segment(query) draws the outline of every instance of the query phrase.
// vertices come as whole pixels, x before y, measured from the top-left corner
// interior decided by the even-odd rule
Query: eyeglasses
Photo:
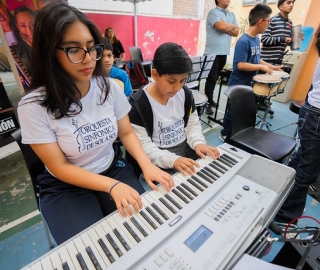
[[[56,47],[57,49],[62,50],[66,53],[67,56],[70,61],[71,62],[75,64],[82,63],[85,58],[87,53],[88,53],[92,60],[96,61],[101,59],[103,52],[104,47],[102,44],[98,44],[93,46],[87,50],[84,49],[79,47],[70,47],[64,48],[60,47]]]
[[[262,19],[260,20],[265,21],[269,24],[270,24],[270,19]]]

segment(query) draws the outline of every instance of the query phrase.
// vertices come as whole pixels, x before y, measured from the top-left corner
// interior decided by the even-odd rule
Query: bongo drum
[[[252,86],[254,94],[261,96],[267,96],[265,97],[271,96],[277,93],[278,88],[281,82],[281,80],[278,76],[274,75],[264,74],[259,74],[253,77],[253,86]]]
[[[193,92],[192,90],[192,94],[194,98],[195,104],[198,114],[199,117],[204,113],[205,107],[207,103],[208,99],[207,99],[206,95],[203,94],[198,91],[194,90]]]
[[[273,71],[272,75],[278,76],[281,80],[281,82],[278,88],[277,93],[278,94],[282,94],[284,91],[284,89],[290,77],[290,75],[288,73],[281,70],[277,70]]]

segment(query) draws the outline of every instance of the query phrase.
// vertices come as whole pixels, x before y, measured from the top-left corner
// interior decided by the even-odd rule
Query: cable
[[[320,224],[320,221],[317,219],[313,217],[309,216],[299,216],[297,217],[288,223],[284,231],[283,238],[286,239],[286,234],[288,230],[289,226],[292,226],[290,225],[294,223],[298,220],[304,218],[308,218],[313,220]]]

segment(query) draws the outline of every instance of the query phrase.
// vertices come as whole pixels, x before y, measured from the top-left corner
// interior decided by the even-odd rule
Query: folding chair
[[[131,46],[133,47],[129,47],[130,55],[130,60],[135,60],[140,61],[143,67],[145,72],[148,77],[152,77],[151,76],[152,60],[148,60],[150,59],[144,61],[141,50],[139,47]]]
[[[31,178],[33,188],[36,201],[39,210],[41,215],[41,212],[39,206],[39,188],[36,184],[36,179],[38,175],[44,172],[45,167],[41,160],[40,159],[34,152],[30,146],[30,145],[26,144],[22,144],[21,139],[21,131],[19,127],[18,129],[17,129],[11,133],[11,135],[18,144],[20,148],[22,153],[29,173]],[[54,246],[54,241],[49,231],[46,221],[42,218],[45,231],[48,241],[50,249]]]

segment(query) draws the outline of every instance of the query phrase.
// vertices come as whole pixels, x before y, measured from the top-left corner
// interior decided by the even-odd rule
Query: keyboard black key
[[[189,192],[196,197],[199,195],[191,188],[187,185],[188,184],[183,183],[180,185],[187,190]]]
[[[221,177],[219,176],[214,170],[207,166],[203,168],[203,170],[211,174],[213,179],[216,180]]]
[[[192,200],[195,198],[190,194],[192,193],[189,193],[186,189],[179,185],[180,186],[176,186],[177,191],[178,190],[188,198],[188,199]]]
[[[173,188],[171,191],[184,202],[187,204],[190,202],[187,198],[180,193],[176,188]]]
[[[188,178],[187,181],[195,187],[202,192],[204,191],[204,189],[192,179],[190,178]]]
[[[150,215],[155,219],[158,224],[162,225],[163,223],[162,219],[151,209],[153,208],[151,208],[148,206],[145,208]]]
[[[210,176],[208,172],[207,172],[203,169],[201,170],[197,173],[201,178],[202,178],[211,184],[214,182],[214,181],[211,176]]]
[[[198,177],[195,175],[194,175],[190,177],[198,183],[205,188],[208,188],[208,185],[204,182]]]
[[[226,163],[230,165],[227,166],[233,167],[235,164],[235,163],[227,158],[223,155],[219,157],[226,162]]]
[[[148,234],[145,230],[141,225],[138,220],[134,217],[131,217],[130,219],[132,222],[142,234],[145,238],[146,236],[147,238]]]
[[[239,162],[227,154],[223,154],[225,157],[234,162],[234,164],[237,164]]]
[[[159,201],[167,208],[173,213],[176,214],[177,212],[166,200],[162,197],[163,198],[159,198]]]
[[[96,270],[102,270],[102,268],[99,263],[94,254],[91,248],[90,247],[86,247],[86,249],[87,253],[93,264]]]
[[[229,163],[227,159],[226,161],[223,157],[224,156],[220,156],[217,160],[217,161],[222,163],[228,167],[231,168],[233,167],[231,163]]]
[[[107,257],[110,262],[113,263],[115,260],[113,256],[108,248],[102,239],[100,238],[98,241],[99,244]]]
[[[136,241],[138,244],[141,240],[138,235],[137,235],[129,224],[128,222],[124,222],[123,224],[125,227],[133,237]]]
[[[158,207],[155,203],[151,203],[151,205],[162,217],[166,220],[170,219],[169,218],[166,213],[161,210],[162,209]]]
[[[215,161],[214,161],[210,163],[209,162],[209,166],[210,166],[215,169],[219,171],[219,172],[223,174],[227,171],[229,170],[227,168],[223,166],[219,163]]]
[[[141,210],[139,213],[151,226],[153,229],[157,229],[158,227],[149,217],[144,211],[145,210]]]
[[[121,243],[123,246],[127,251],[130,250],[130,247],[121,234],[117,229],[114,229],[113,231],[115,235],[116,235],[118,239]]]
[[[173,197],[168,194],[163,195],[174,205],[180,210],[181,208],[182,210],[182,207]]]
[[[117,244],[109,233],[107,233],[106,236],[107,239],[113,248],[115,252],[116,252],[119,257],[121,257],[123,254],[121,250]],[[120,240],[119,241],[122,243]],[[130,250],[130,247],[129,248]]]
[[[62,269],[65,270],[70,270],[69,266],[67,262],[64,262],[62,265]]]
[[[81,254],[82,253],[78,253],[77,252],[76,257],[79,263],[82,270],[89,270]]]

